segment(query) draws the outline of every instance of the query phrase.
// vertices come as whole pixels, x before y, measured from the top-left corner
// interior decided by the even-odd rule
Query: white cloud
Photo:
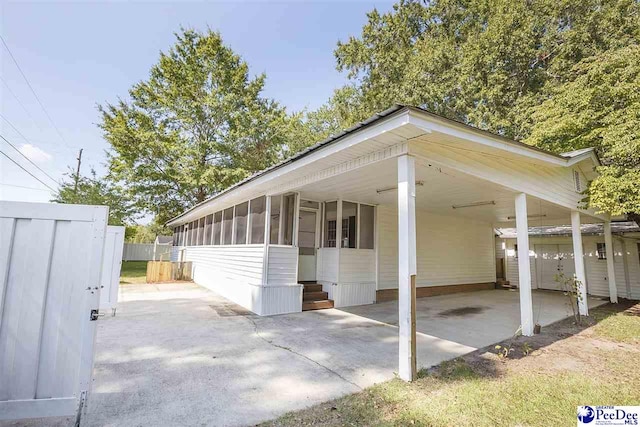
[[[23,144],[20,148],[20,152],[31,160],[36,163],[41,163],[48,162],[52,157],[51,155],[37,147],[30,144]]]

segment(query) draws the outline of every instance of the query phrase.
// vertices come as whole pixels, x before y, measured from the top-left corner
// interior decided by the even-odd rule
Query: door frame
[[[315,200],[303,199],[308,201],[317,202],[318,204],[318,208],[305,207],[299,206],[299,212],[305,211],[315,213],[316,217],[315,231],[314,254],[314,260],[315,268],[314,275],[316,278],[313,280],[317,280],[317,271],[318,251],[320,249],[321,235],[322,214],[321,203],[323,203]],[[300,274],[299,235],[300,231],[299,226],[297,231],[298,235],[297,237],[298,245],[298,256],[297,277],[297,281],[300,281]]]

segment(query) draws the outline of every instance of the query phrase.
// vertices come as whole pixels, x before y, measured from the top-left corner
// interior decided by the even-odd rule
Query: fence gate
[[[77,415],[91,386],[97,311],[99,303],[101,264],[108,211],[108,207],[34,203],[0,202],[0,419]]]
[[[106,232],[103,254],[102,272],[101,279],[100,310],[106,310],[111,309],[113,315],[115,315],[118,296],[119,281],[120,277],[125,231],[125,227],[121,226],[108,226]]]

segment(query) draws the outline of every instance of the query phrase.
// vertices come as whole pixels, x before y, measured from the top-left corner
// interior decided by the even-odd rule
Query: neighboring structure
[[[154,242],[153,249],[153,260],[160,261],[164,261],[169,259],[171,252],[171,248],[173,244],[173,236],[157,236]]]
[[[323,298],[322,306],[346,306],[399,298],[399,376],[410,381],[416,375],[413,299],[417,296],[493,288],[496,276],[494,229],[516,225],[519,254],[519,286],[522,330],[524,335],[533,334],[532,271],[528,258],[528,220],[533,217],[551,225],[571,221],[576,273],[582,283],[586,283],[580,223],[605,223],[604,236],[610,241],[609,216],[578,207],[587,182],[595,178],[598,159],[590,148],[558,156],[412,107],[396,106],[334,137],[321,142],[288,159],[241,182],[186,211],[167,224],[174,230],[173,260],[192,261],[194,281],[261,315],[302,311],[305,297]],[[611,301],[617,301],[611,244],[607,249]],[[318,282],[322,288],[303,293],[303,282]],[[587,314],[586,297],[579,310]]]
[[[530,257],[533,288],[559,290],[559,284],[553,279],[555,275],[562,272],[568,277],[575,273],[574,258],[570,226],[546,226],[529,228],[530,242]],[[616,287],[618,297],[640,300],[640,227],[633,222],[611,222]],[[586,286],[588,294],[596,296],[610,297],[607,267],[607,255],[603,224],[584,224],[581,228],[583,236],[583,247],[586,271]],[[496,261],[499,272],[504,271],[504,278],[512,284],[518,285],[517,237],[516,230],[512,228],[497,229]]]

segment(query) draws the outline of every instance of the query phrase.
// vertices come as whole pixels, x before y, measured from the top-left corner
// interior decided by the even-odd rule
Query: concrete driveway
[[[373,305],[259,318],[218,295],[194,284],[122,285],[117,317],[101,317],[98,331],[94,389],[89,399],[85,423],[92,426],[203,425],[230,426],[249,425],[340,396],[392,378],[397,367],[397,303],[391,302]],[[425,367],[510,337],[517,329],[519,322],[518,293],[509,291],[485,291],[418,299],[418,365]],[[549,292],[534,292],[534,309],[537,321],[544,325],[566,317],[570,313],[561,294]],[[590,305],[603,303],[594,299]]]

